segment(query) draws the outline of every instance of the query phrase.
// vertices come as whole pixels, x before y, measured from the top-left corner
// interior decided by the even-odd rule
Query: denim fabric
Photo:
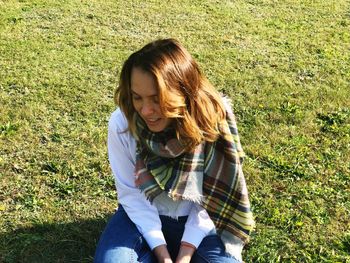
[[[138,262],[147,263],[158,263],[153,253],[150,249],[146,241],[139,232],[134,223],[130,220],[122,206],[120,205],[116,213],[112,216],[100,238],[96,251],[94,262],[97,263],[134,263]],[[239,261],[226,254],[224,246],[219,236],[215,235],[210,235],[205,237],[192,257],[191,263],[241,263]],[[176,220],[165,216],[160,216],[162,224],[162,230],[167,243],[168,250],[174,262],[178,253],[187,217],[180,217]]]

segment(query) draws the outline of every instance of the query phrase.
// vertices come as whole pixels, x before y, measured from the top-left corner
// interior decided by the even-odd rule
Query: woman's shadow
[[[75,262],[92,262],[97,242],[108,220],[111,215],[104,218],[67,223],[47,224],[39,224],[26,228],[21,228],[17,229],[12,232],[0,233],[0,263],[11,263],[15,262],[28,263]]]

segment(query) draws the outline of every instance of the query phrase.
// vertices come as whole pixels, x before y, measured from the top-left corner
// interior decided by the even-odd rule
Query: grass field
[[[315,0],[153,1],[52,1],[0,0],[0,262],[91,262],[97,240],[105,224],[117,205],[114,183],[109,167],[106,149],[106,135],[108,118],[114,109],[113,93],[123,61],[128,55],[148,42],[157,38],[174,37],[182,41],[200,64],[204,72],[217,88],[232,98],[239,125],[242,143],[246,153],[245,172],[257,226],[244,253],[245,262],[350,262],[350,2],[346,0]]]

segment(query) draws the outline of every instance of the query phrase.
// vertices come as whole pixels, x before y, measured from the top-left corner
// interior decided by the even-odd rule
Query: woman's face
[[[163,116],[161,112],[159,104],[158,91],[156,87],[156,83],[154,78],[151,74],[136,67],[133,67],[131,75],[131,88],[133,105],[135,109],[142,118],[146,123],[149,129],[154,132],[159,132],[165,129],[170,123],[170,119]]]

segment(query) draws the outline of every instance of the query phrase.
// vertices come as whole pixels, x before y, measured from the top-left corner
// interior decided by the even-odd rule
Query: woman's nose
[[[144,116],[148,116],[154,113],[154,108],[152,104],[150,103],[144,103],[142,106],[141,110],[141,114]]]

